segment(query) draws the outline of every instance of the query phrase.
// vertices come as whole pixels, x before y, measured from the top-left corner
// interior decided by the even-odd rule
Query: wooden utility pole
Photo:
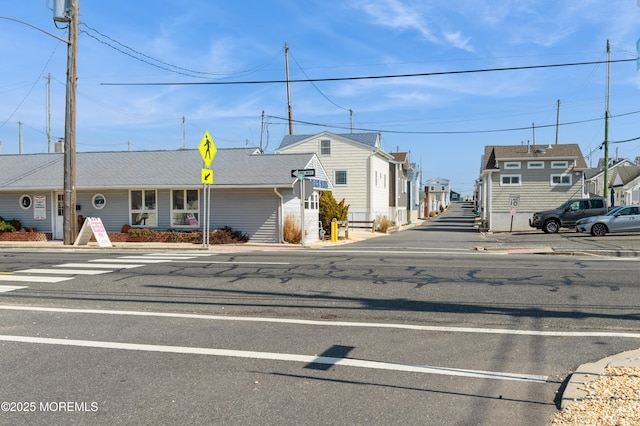
[[[608,140],[608,128],[609,106],[609,96],[610,74],[610,44],[608,39],[607,42],[607,76],[606,85],[605,108],[605,117],[604,140],[604,193],[605,203],[609,196],[608,190],[609,192],[608,171],[609,167]]]
[[[555,144],[557,145],[559,141],[559,128],[560,110],[560,101],[558,98],[557,103],[557,112],[556,129],[556,133]]]
[[[70,0],[69,19],[68,29],[69,33],[67,67],[65,119],[64,162],[64,206],[63,215],[64,245],[73,245],[76,235],[76,100],[77,64],[79,9],[78,0]]]
[[[291,135],[293,134],[292,115],[292,105],[291,101],[290,82],[289,70],[288,53],[289,49],[287,43],[285,41],[285,60],[286,82],[287,97],[288,107],[288,114],[289,134]]]

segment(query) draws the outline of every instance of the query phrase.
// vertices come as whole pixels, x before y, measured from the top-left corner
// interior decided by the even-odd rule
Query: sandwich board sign
[[[93,218],[89,217],[86,218],[75,242],[74,241],[74,246],[87,245],[90,240],[92,235],[94,235],[99,247],[112,247],[111,242],[100,218]]]

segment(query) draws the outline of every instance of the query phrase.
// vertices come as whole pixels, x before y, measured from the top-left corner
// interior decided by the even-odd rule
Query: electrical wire
[[[433,135],[447,135],[470,134],[499,133],[505,132],[522,131],[531,130],[530,126],[522,127],[499,129],[478,130],[460,131],[409,131],[387,130],[364,128],[352,128],[355,130],[371,133],[404,134]],[[602,121],[605,118],[595,118],[568,122],[557,124],[551,124],[535,125],[536,129],[579,124],[590,122]],[[351,130],[351,127],[310,122],[298,120],[291,120],[296,123],[321,127],[335,128],[338,129]],[[636,114],[640,114],[640,110],[626,113],[614,115],[610,115],[609,118],[613,118]],[[288,118],[269,115],[264,116],[283,121],[288,121]]]
[[[82,33],[102,44],[107,46],[116,51],[144,63],[169,72],[196,78],[209,78],[213,77],[222,78],[228,78],[248,75],[256,72],[266,67],[277,55],[275,55],[264,63],[251,69],[230,73],[217,73],[190,69],[169,63],[146,54],[123,43],[89,26],[82,21],[79,25],[93,32],[99,36],[92,35],[87,31],[81,30]],[[118,45],[119,47],[101,39],[99,37],[106,39]]]
[[[12,118],[17,112],[29,96],[42,77],[46,69],[54,55],[57,49],[61,42],[59,41],[54,48],[51,54],[47,60],[40,73],[26,94],[6,120],[0,124],[0,129],[6,125]]]
[[[625,59],[569,63],[524,66],[466,70],[401,74],[380,75],[368,76],[335,77],[309,79],[277,80],[237,81],[217,81],[195,82],[159,82],[137,83],[101,83],[101,85],[116,86],[132,86],[195,85],[243,85],[266,84],[303,83],[315,82],[368,80],[402,78],[420,77],[446,75],[468,74],[477,73],[539,69],[592,65],[608,63],[616,63],[637,61],[637,58],[633,59]]]

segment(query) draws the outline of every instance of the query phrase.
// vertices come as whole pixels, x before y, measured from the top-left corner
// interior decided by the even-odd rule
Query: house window
[[[500,178],[500,186],[521,186],[521,175],[501,175]]]
[[[570,174],[552,174],[550,177],[550,185],[553,186],[571,186],[572,184],[572,175]]]
[[[32,197],[26,194],[20,197],[19,202],[20,207],[25,210],[30,208],[32,204]]]
[[[505,162],[504,165],[504,169],[520,169],[521,167],[521,163],[519,162]]]
[[[320,143],[320,154],[323,155],[330,155],[331,153],[331,141],[329,140],[321,140]]]
[[[308,197],[305,201],[305,209],[316,210],[320,209],[319,208],[319,197],[318,192],[314,191],[311,196]]]
[[[130,218],[132,226],[145,226],[149,227],[153,226],[157,226],[157,221],[156,190],[132,190],[130,193]]]
[[[551,168],[554,169],[566,169],[568,166],[568,161],[553,161],[551,164]]]
[[[172,215],[172,226],[187,227],[195,227],[199,226],[199,190],[181,190],[172,190],[172,195],[171,199],[172,203],[171,207]]]
[[[539,162],[535,161],[537,162],[528,162],[527,165],[528,169],[544,169],[544,162]]]
[[[105,207],[106,203],[106,199],[104,195],[102,194],[95,194],[92,199],[92,204],[95,209],[99,210]]]
[[[334,173],[334,179],[335,185],[347,185],[347,171],[345,170],[336,170]]]

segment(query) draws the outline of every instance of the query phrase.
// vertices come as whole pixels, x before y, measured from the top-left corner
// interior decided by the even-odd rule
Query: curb
[[[592,363],[586,363],[578,367],[571,375],[562,395],[560,407],[564,409],[571,404],[582,401],[588,394],[584,387],[598,378],[607,367],[640,367],[640,349],[623,352]]]

